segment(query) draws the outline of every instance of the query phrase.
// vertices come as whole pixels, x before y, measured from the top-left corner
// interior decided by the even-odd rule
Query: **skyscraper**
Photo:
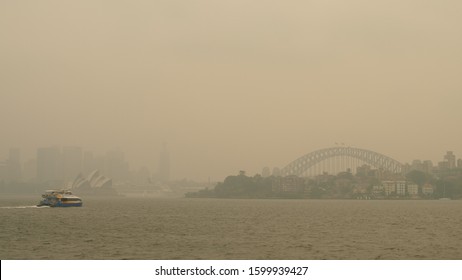
[[[22,176],[22,172],[20,156],[20,149],[16,148],[11,148],[9,151],[9,157],[6,163],[6,179],[9,181],[20,181]]]
[[[31,181],[35,181],[37,178],[37,161],[34,157],[34,159],[31,159],[25,162],[23,166],[22,179],[29,182]]]
[[[450,169],[454,169],[456,166],[456,158],[452,151],[447,151],[446,155],[444,157],[448,164],[448,168]]]
[[[60,148],[55,146],[56,147],[37,148],[37,178],[39,182],[49,182],[60,181],[62,180],[61,171],[61,163],[62,165],[61,157],[61,153]]]

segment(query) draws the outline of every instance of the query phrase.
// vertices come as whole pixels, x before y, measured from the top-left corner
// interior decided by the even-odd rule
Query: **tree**
[[[430,181],[431,178],[430,178],[429,174],[426,173],[421,171],[415,170],[413,170],[406,174],[406,179],[415,183],[421,186]]]

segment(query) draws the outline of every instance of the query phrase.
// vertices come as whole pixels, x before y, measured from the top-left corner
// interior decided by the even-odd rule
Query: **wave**
[[[40,206],[34,205],[31,205],[27,206],[8,206],[0,207],[0,209],[36,209],[34,208],[38,209],[45,208],[51,208],[48,206]]]

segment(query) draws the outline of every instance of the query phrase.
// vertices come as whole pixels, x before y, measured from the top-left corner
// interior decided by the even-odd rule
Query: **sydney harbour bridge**
[[[290,163],[281,170],[281,175],[286,176],[290,175],[305,176],[312,176],[324,173],[335,174],[349,170],[350,170],[354,173],[357,167],[367,165],[373,168],[383,170],[392,173],[401,173],[403,164],[389,157],[379,153],[364,149],[342,146],[333,147],[322,149],[306,154]]]

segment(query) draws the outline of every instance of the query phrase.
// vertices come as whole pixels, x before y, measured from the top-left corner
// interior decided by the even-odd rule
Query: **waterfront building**
[[[272,191],[278,193],[300,193],[304,191],[304,179],[300,177],[293,175],[289,176],[283,177],[275,177],[273,181],[272,187]]]
[[[406,194],[406,181],[396,181],[396,194],[400,196],[405,196]]]
[[[383,185],[374,185],[372,188],[372,193],[377,196],[380,196],[384,194],[384,189]]]
[[[367,185],[362,184],[358,184],[353,187],[353,193],[356,194],[366,194],[368,193],[368,189]]]
[[[422,194],[428,196],[429,196],[433,195],[434,191],[434,187],[433,186],[429,184],[425,184],[422,188]]]
[[[411,196],[417,196],[419,193],[419,188],[417,184],[408,184],[407,187],[407,193]]]
[[[396,194],[396,185],[395,181],[382,181],[383,190],[386,196],[388,196]]]

